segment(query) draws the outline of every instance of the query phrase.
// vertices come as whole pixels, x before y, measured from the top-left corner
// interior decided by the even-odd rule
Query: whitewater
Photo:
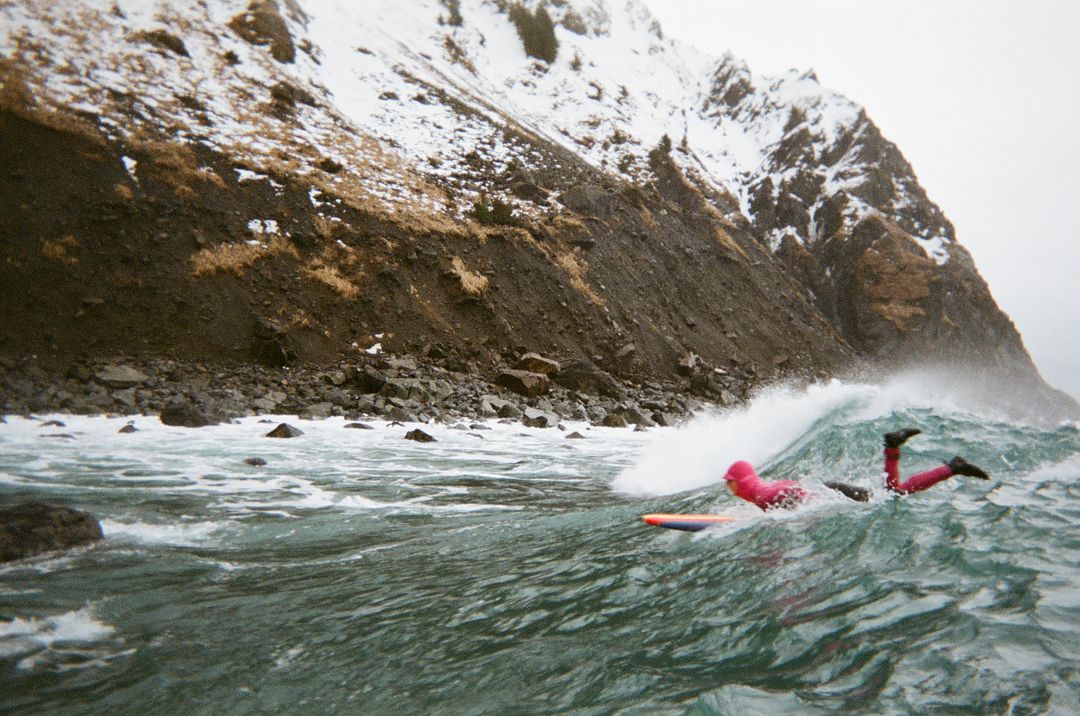
[[[301,421],[294,416],[262,416],[197,430],[162,426],[155,417],[9,416],[0,425],[0,498],[5,506],[33,499],[87,509],[101,519],[106,539],[91,547],[0,566],[0,711],[15,713],[258,712],[323,713],[953,713],[1080,713],[1080,427],[1015,418],[909,378],[874,385],[843,381],[765,391],[742,407],[699,414],[682,426],[641,432],[566,422],[566,430],[526,428],[508,423],[400,425],[371,420],[371,430],[347,429],[343,420]],[[881,490],[881,433],[910,424],[925,431],[905,446],[902,473],[910,475],[958,454],[992,473],[990,482],[957,478],[899,500]],[[721,475],[737,459],[751,460],[766,479],[797,479],[819,498],[793,511],[765,513],[727,493]],[[723,512],[739,519],[693,535],[644,526],[641,513]],[[875,490],[869,503],[853,503],[820,487],[834,478]],[[306,431],[300,439],[274,440],[262,436],[283,419]],[[403,440],[417,426],[438,439],[429,445]],[[117,433],[130,420],[139,432]]]

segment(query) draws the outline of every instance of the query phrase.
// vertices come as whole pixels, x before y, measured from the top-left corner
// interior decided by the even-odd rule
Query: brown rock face
[[[47,552],[80,546],[102,539],[103,533],[96,518],[84,511],[40,503],[27,503],[0,511],[0,562],[22,559]]]

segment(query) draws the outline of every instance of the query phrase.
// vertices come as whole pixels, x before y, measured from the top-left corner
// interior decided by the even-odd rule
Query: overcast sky
[[[970,251],[999,305],[1015,322],[1046,381],[1080,399],[1080,299],[1080,153],[1080,2],[1073,0],[909,0],[885,3],[863,0],[645,0],[667,34],[717,56],[728,49],[758,73],[776,73],[789,68],[814,68],[821,83],[865,106],[871,118],[911,162],[923,187],[956,226],[958,240]]]

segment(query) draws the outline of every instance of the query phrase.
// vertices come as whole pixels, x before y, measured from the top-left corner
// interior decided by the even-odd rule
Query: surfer
[[[885,454],[885,486],[891,493],[908,494],[924,490],[939,482],[955,475],[989,479],[986,472],[958,456],[931,470],[914,475],[901,483],[899,476],[900,446],[922,430],[913,428],[904,428],[884,434]],[[790,480],[770,481],[762,480],[747,461],[738,461],[731,466],[724,478],[733,495],[753,503],[763,510],[774,508],[792,508],[807,499],[810,494],[798,483]],[[870,499],[871,491],[848,484],[837,482],[825,482],[826,486],[839,492],[851,499],[864,502]]]

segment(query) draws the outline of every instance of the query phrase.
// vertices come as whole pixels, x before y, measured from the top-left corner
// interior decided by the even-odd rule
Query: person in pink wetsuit
[[[990,479],[986,472],[957,456],[935,469],[914,475],[901,483],[899,475],[900,446],[908,439],[922,431],[912,428],[906,428],[885,434],[885,487],[892,493],[907,494],[924,490],[941,481],[956,475]],[[731,466],[725,476],[729,489],[735,496],[753,503],[763,510],[794,507],[808,498],[810,494],[796,482],[787,480],[769,481],[761,479],[747,461],[738,461]],[[825,485],[856,501],[868,501],[871,493],[859,487],[837,482],[826,482]]]

